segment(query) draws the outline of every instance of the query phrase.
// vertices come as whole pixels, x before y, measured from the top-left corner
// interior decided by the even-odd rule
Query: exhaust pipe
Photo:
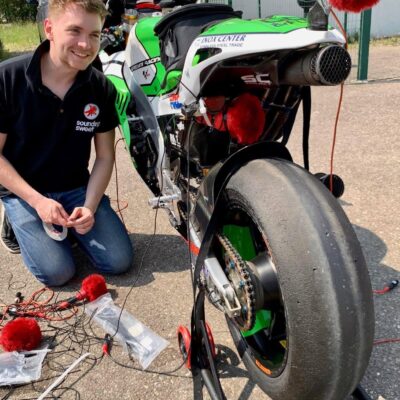
[[[292,60],[286,65],[279,80],[279,84],[294,85],[316,86],[323,85],[337,85],[345,81],[349,75],[351,70],[351,58],[346,49],[338,45],[329,45],[320,49],[308,53]]]

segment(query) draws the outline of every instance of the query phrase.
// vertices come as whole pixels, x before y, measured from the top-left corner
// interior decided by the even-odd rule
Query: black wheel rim
[[[289,348],[289,338],[287,332],[286,316],[282,297],[279,292],[278,298],[273,301],[268,302],[261,307],[258,307],[257,312],[264,310],[268,311],[271,316],[271,322],[270,326],[255,333],[248,336],[240,330],[235,321],[228,318],[228,322],[231,326],[240,336],[241,346],[244,344],[254,363],[262,372],[271,377],[276,377],[280,375],[286,367]],[[272,263],[271,251],[268,247],[266,237],[257,223],[246,211],[241,204],[231,202],[227,204],[227,211],[221,232],[222,234],[227,226],[233,226],[240,230],[247,229],[250,234],[247,240],[251,240],[257,255],[265,253],[266,261]],[[235,238],[228,234],[228,238],[242,257],[248,262],[253,260],[244,257],[243,244],[239,244],[235,243]],[[220,251],[220,261],[223,262],[223,256]],[[219,249],[214,248],[217,255]]]

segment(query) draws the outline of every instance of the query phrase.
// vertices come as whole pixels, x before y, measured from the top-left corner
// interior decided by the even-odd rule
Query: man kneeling
[[[36,50],[33,55],[26,55],[7,60],[0,64],[0,194],[5,212],[18,241],[24,262],[37,279],[46,285],[57,286],[65,283],[76,273],[69,240],[55,241],[44,231],[44,223],[67,227],[98,270],[107,274],[117,274],[125,271],[132,265],[133,251],[128,234],[104,193],[111,176],[114,159],[114,129],[118,123],[115,107],[116,92],[113,86],[102,73],[90,66],[99,51],[101,29],[107,12],[102,0],[50,0],[48,14],[45,24],[46,40]],[[94,165],[89,175],[88,167],[92,138],[96,154]]]

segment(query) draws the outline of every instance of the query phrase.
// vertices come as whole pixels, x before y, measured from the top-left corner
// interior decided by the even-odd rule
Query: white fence
[[[371,36],[376,37],[395,36],[400,35],[400,0],[381,0],[377,6],[373,8],[372,17]]]

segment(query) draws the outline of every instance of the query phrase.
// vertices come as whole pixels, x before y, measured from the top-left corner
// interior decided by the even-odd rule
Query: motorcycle
[[[185,326],[178,329],[180,348],[190,369],[198,364],[209,366],[215,352],[211,331],[205,323],[203,301],[205,297],[224,314],[235,345],[252,380],[273,399],[298,400],[341,400],[353,393],[367,368],[374,336],[374,315],[371,285],[363,253],[351,224],[337,200],[321,181],[309,172],[308,151],[311,86],[329,86],[342,84],[350,73],[351,63],[343,35],[327,23],[331,6],[324,0],[317,0],[305,18],[279,15],[255,20],[245,20],[229,6],[220,4],[187,4],[195,2],[181,0],[160,2],[164,16],[148,14],[131,25],[124,51],[100,55],[104,72],[117,88],[117,106],[122,132],[134,166],[155,197],[149,200],[150,207],[166,209],[171,223],[188,243],[192,254],[193,288],[197,296],[193,311],[191,333]],[[303,142],[304,166],[295,164],[286,146],[301,102],[304,116]],[[126,27],[106,30],[102,43],[103,47],[123,42]],[[344,190],[335,179],[337,196]],[[211,394],[213,385],[203,376]]]

